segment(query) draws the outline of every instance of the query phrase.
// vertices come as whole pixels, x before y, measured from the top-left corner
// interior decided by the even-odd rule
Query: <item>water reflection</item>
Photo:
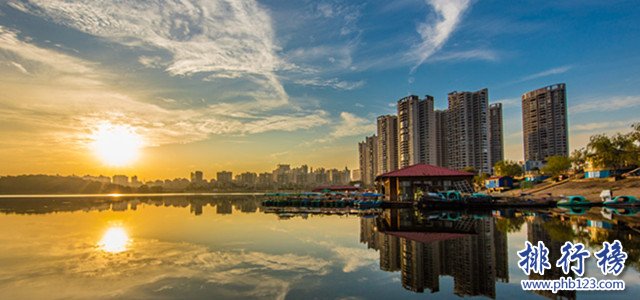
[[[174,298],[225,298],[242,295],[252,298],[343,298],[354,296],[369,298],[424,298],[420,293],[434,293],[446,297],[480,296],[490,298],[531,297],[565,298],[602,297],[604,293],[546,292],[523,292],[519,285],[521,279],[556,279],[565,275],[555,266],[543,276],[533,274],[527,278],[518,268],[515,249],[521,249],[525,240],[535,243],[543,240],[549,249],[552,263],[559,258],[560,248],[565,241],[581,242],[594,252],[605,241],[620,240],[629,256],[626,262],[627,291],[608,294],[628,298],[640,292],[640,285],[637,280],[640,257],[640,216],[636,210],[598,208],[575,210],[552,209],[544,210],[452,211],[420,211],[409,209],[397,209],[362,212],[348,209],[262,208],[262,198],[254,196],[171,196],[167,197],[134,197],[75,199],[0,199],[0,222],[14,222],[15,234],[9,231],[0,236],[0,260],[11,263],[0,274],[0,298],[38,298],[25,288],[15,288],[26,283],[54,287],[58,281],[44,282],[45,275],[32,276],[42,269],[63,270],[51,275],[75,285],[77,290],[95,290],[97,282],[83,279],[100,277],[113,282],[123,274],[133,274],[119,284],[122,297],[139,298],[159,297]],[[126,220],[127,226],[113,222],[105,230],[103,220]],[[56,244],[56,255],[38,251]],[[21,290],[23,297],[8,297],[7,291]],[[81,233],[77,233],[78,224],[95,224]],[[69,288],[65,297],[78,298],[80,294]],[[128,230],[136,231],[135,248],[132,244]],[[100,252],[112,254],[123,253],[117,261]],[[585,276],[599,276],[593,267]],[[33,264],[24,263],[23,257],[29,257]],[[101,236],[96,252],[96,234]],[[37,246],[31,248],[25,237]],[[56,261],[54,257],[64,257],[64,261]]]
[[[118,253],[126,251],[128,246],[130,242],[129,237],[126,230],[121,226],[114,226],[107,229],[102,238],[98,243],[99,248],[103,251],[110,253]]]
[[[409,291],[421,293],[427,290],[433,293],[440,291],[439,276],[452,276],[454,283],[454,294],[461,297],[482,295],[494,298],[496,294],[495,281],[508,282],[509,278],[507,247],[507,233],[496,229],[495,220],[489,215],[464,215],[453,212],[442,212],[423,214],[410,210],[388,210],[378,219],[361,219],[361,242],[380,252],[380,269],[389,272],[400,271],[402,286]]]

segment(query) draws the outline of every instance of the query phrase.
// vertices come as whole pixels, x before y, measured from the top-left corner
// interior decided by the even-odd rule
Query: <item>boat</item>
[[[612,219],[613,215],[622,216],[634,216],[640,213],[640,208],[634,207],[625,206],[613,207],[606,207],[606,206],[602,208],[602,212],[601,213],[604,217],[608,219]]]
[[[622,196],[617,196],[614,198],[610,200],[605,201],[603,204],[606,206],[640,206],[640,202],[636,197],[632,196],[624,195],[620,195]]]
[[[597,204],[587,200],[584,196],[576,195],[572,195],[574,196],[569,196],[565,198],[562,200],[558,201],[557,206],[566,206],[564,207],[573,206],[593,206]]]

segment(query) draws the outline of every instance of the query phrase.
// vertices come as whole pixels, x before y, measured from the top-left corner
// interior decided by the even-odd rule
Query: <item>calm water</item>
[[[600,208],[569,213],[558,210],[537,211],[449,212],[422,212],[405,209],[362,213],[343,211],[338,214],[321,214],[269,211],[260,207],[261,198],[254,196],[192,196],[188,197],[143,197],[127,199],[90,198],[22,199],[0,199],[0,299],[101,298],[135,299],[140,298],[264,298],[268,299],[353,298],[389,299],[394,298],[454,298],[471,296],[497,298],[538,298],[560,296],[567,298],[601,298],[605,296],[634,299],[640,294],[640,214],[604,211]],[[556,296],[550,292],[533,293],[521,291],[520,280],[529,278],[517,267],[517,251],[522,249],[525,241],[544,241],[550,249],[552,262],[559,258],[559,248],[566,240],[581,241],[592,250],[600,249],[602,242],[620,239],[629,255],[624,273],[619,278],[626,280],[627,290],[622,292],[559,292]],[[614,276],[601,276],[592,258],[587,260],[586,276],[614,279]],[[560,271],[546,272],[545,278],[558,278]]]

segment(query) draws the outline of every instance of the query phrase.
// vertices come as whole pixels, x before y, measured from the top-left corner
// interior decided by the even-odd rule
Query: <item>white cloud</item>
[[[615,97],[599,99],[587,102],[580,103],[569,107],[569,112],[573,114],[591,112],[604,112],[615,111],[640,106],[640,96],[615,96]]]
[[[545,70],[528,76],[524,77],[517,82],[522,82],[540,78],[549,76],[554,75],[562,74],[572,69],[572,66],[568,65]]]
[[[161,56],[139,56],[138,61],[144,66],[150,68],[161,68],[166,66],[166,64]]]
[[[12,65],[21,72],[26,75],[30,75],[30,74],[23,65],[20,64],[16,62],[11,62],[11,66]]]
[[[500,103],[502,104],[504,108],[509,107],[513,107],[520,106],[521,104],[521,99],[517,98],[504,98],[506,99],[501,99],[490,102],[493,103]]]
[[[364,86],[366,82],[363,80],[352,82],[340,80],[337,78],[326,79],[326,80],[318,78],[313,78],[311,79],[303,79],[295,80],[294,83],[301,85],[321,87],[330,87],[339,90],[352,90],[360,88]]]
[[[205,1],[194,0],[150,1],[103,1],[99,6],[90,0],[68,2],[41,0],[28,0],[28,4],[21,5],[26,11],[87,33],[129,46],[164,50],[171,54],[171,58],[166,67],[166,71],[173,75],[190,75],[198,73],[238,73],[252,75],[249,79],[259,78],[259,83],[266,89],[259,94],[258,101],[275,105],[286,105],[288,98],[275,72],[286,65],[276,54],[280,47],[276,46],[270,15],[255,1],[239,1],[227,0]]]
[[[12,126],[3,126],[3,132],[16,129],[11,134],[30,135],[14,138],[6,143],[30,143],[41,146],[62,143],[71,147],[87,145],[90,129],[102,122],[129,125],[145,138],[148,145],[156,145],[191,142],[204,140],[215,134],[245,135],[274,131],[293,131],[328,124],[328,114],[320,109],[308,111],[294,106],[274,111],[256,101],[212,104],[198,107],[181,106],[177,109],[168,109],[163,106],[175,106],[179,99],[158,99],[161,105],[157,105],[119,91],[109,86],[109,78],[114,75],[101,71],[98,66],[53,50],[41,48],[19,39],[17,33],[0,27],[0,52],[8,52],[22,64],[28,63],[31,67],[48,70],[15,84],[0,83],[3,92],[0,96],[0,114],[4,116],[2,121]],[[29,89],[23,87],[37,85],[39,89]]]
[[[453,60],[457,61],[466,60],[477,60],[494,61],[498,60],[498,54],[496,51],[488,49],[474,49],[470,50],[460,51],[455,51],[444,53],[432,56],[431,61],[446,61]]]
[[[415,62],[412,72],[414,71],[423,63],[436,52],[441,49],[459,24],[463,14],[467,10],[470,5],[470,0],[427,0],[427,2],[433,9],[435,13],[435,19],[419,24],[417,30],[421,37],[421,41],[410,55]]]
[[[337,138],[360,135],[373,133],[375,130],[375,126],[374,121],[367,119],[359,117],[351,113],[345,112],[341,112],[340,117],[340,122],[334,127],[334,131],[331,133],[331,137]]]
[[[572,124],[570,129],[573,131],[587,131],[591,132],[595,130],[610,129],[615,128],[617,129],[623,127],[630,128],[630,121],[610,121],[608,122],[595,122],[579,124]]]

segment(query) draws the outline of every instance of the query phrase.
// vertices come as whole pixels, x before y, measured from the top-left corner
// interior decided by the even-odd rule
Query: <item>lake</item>
[[[275,299],[366,299],[483,297],[504,299],[577,298],[581,299],[609,297],[635,299],[640,292],[640,215],[635,211],[592,209],[567,211],[563,209],[479,211],[421,211],[410,209],[396,209],[361,211],[340,209],[307,211],[261,207],[262,197],[253,195],[160,196],[110,197],[0,198],[0,299],[102,299],[107,298],[130,299],[157,298],[203,299],[248,298]],[[550,251],[549,258],[553,265],[560,256],[560,248],[567,240],[584,243],[592,253],[600,249],[603,241],[620,240],[629,257],[621,276],[601,275],[593,256],[586,260],[586,276],[604,279],[623,279],[626,283],[626,291],[596,292],[524,292],[519,284],[522,279],[554,279],[565,275],[555,266],[543,275],[525,275],[518,265],[517,251],[523,249],[526,242],[544,241]]]

